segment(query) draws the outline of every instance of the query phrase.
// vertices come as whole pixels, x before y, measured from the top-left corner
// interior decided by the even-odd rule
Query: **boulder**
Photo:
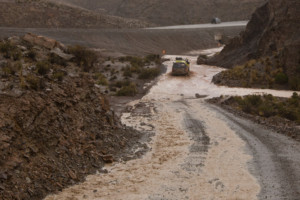
[[[66,47],[64,45],[57,41],[53,39],[48,38],[43,36],[39,36],[31,33],[27,33],[22,39],[34,45],[40,46],[49,49],[55,49],[53,48],[57,47],[61,49],[66,49]]]

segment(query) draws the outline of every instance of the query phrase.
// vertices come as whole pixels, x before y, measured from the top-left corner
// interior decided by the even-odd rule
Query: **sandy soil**
[[[149,200],[168,199],[189,199],[193,200],[206,199],[255,199],[260,198],[265,194],[275,198],[276,192],[272,191],[270,183],[277,184],[278,188],[272,189],[279,191],[281,178],[274,180],[269,177],[273,177],[272,173],[276,174],[284,169],[278,168],[271,172],[267,172],[268,168],[264,167],[265,173],[261,173],[257,163],[269,162],[265,166],[276,166],[271,159],[272,154],[266,154],[261,161],[257,162],[257,152],[251,150],[247,141],[239,134],[248,132],[234,127],[221,112],[207,105],[204,100],[195,98],[195,94],[203,95],[207,98],[223,95],[239,95],[257,93],[271,93],[277,96],[291,96],[291,92],[282,91],[229,88],[216,86],[211,83],[213,75],[223,70],[214,66],[196,65],[196,57],[188,57],[192,64],[192,75],[185,77],[173,77],[169,75],[172,63],[176,56],[165,56],[171,60],[165,63],[168,67],[167,73],[161,76],[157,84],[152,88],[148,94],[141,99],[130,103],[128,112],[123,114],[122,119],[123,123],[149,134],[155,134],[149,144],[151,150],[145,156],[140,159],[114,164],[105,168],[109,173],[88,176],[85,182],[66,189],[57,195],[49,196],[45,200],[72,199],[131,199],[145,199]],[[268,177],[267,182],[262,183],[263,177]],[[300,152],[299,145],[296,144],[296,152]],[[300,163],[298,158],[294,163]]]

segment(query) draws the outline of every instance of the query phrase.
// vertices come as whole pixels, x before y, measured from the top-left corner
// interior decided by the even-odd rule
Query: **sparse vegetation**
[[[12,59],[16,61],[20,60],[22,56],[21,52],[18,48],[17,46],[13,45],[8,41],[4,41],[0,43],[0,52],[3,53],[3,56],[8,59]]]
[[[48,62],[51,62],[49,63],[59,65],[61,66],[65,66],[63,67],[67,66],[67,64],[66,60],[57,55],[53,53],[50,53],[48,57]]]
[[[160,55],[156,54],[149,54],[151,55],[147,55],[144,59],[146,63],[150,63],[153,62],[157,64],[161,64],[161,59]]]
[[[32,74],[28,75],[25,79],[28,84],[29,88],[36,90],[38,90],[40,87],[40,79]]]
[[[265,58],[261,58],[258,60],[253,59],[247,62],[243,65],[240,65],[228,70],[224,71],[219,74],[219,81],[227,82],[230,86],[254,87],[273,88],[300,90],[300,74],[297,75],[297,69],[294,77],[289,77],[286,72],[286,68],[282,66],[278,56],[275,60],[269,57]]]
[[[137,89],[136,84],[131,82],[129,85],[125,86],[124,86],[119,90],[117,91],[116,95],[119,96],[133,96],[137,94]]]
[[[31,48],[28,52],[27,51],[26,57],[32,60],[33,61],[37,60],[36,59],[37,54],[35,50]]]
[[[234,97],[232,103],[237,105],[240,109],[247,113],[254,114],[252,115],[257,115],[268,118],[269,117],[275,116],[279,116],[288,119],[292,121],[295,121],[300,124],[300,98],[298,94],[293,92],[293,96],[287,99],[279,98],[273,96],[269,94],[270,95],[262,95],[264,96],[256,95],[250,95],[243,97]]]
[[[50,70],[50,64],[46,61],[42,61],[40,62],[39,62],[36,64],[36,68],[37,72],[41,75],[46,75]]]
[[[62,81],[65,75],[66,74],[62,71],[57,71],[53,73],[52,78],[59,81]]]
[[[104,75],[100,73],[98,73],[95,75],[97,82],[97,84],[102,85],[106,85],[104,86],[108,85],[108,81]]]
[[[67,51],[75,56],[73,59],[77,64],[78,65],[83,68],[83,71],[88,72],[92,69],[94,64],[97,60],[97,56],[95,52],[84,47],[78,45],[74,46],[70,46]]]
[[[139,79],[152,79],[156,77],[160,74],[160,69],[157,67],[153,68],[142,69],[141,73],[139,75]]]

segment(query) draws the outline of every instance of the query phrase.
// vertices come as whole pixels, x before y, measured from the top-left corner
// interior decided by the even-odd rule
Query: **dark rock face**
[[[82,68],[72,61],[65,60],[65,64],[61,63],[61,57],[52,57],[50,53],[62,52],[63,45],[54,40],[31,34],[22,38],[12,37],[5,41],[0,41],[0,181],[0,200],[21,199],[43,199],[47,194],[56,192],[68,186],[84,180],[85,176],[96,172],[106,163],[116,162],[124,158],[132,158],[140,156],[142,152],[133,152],[136,146],[142,145],[139,141],[143,134],[122,125],[111,109],[107,99],[99,87],[96,87],[93,73],[84,72]],[[35,48],[34,59],[27,57],[29,47]],[[44,60],[52,58],[55,62],[51,65]],[[16,62],[11,55],[19,55]],[[65,54],[68,58],[70,54]],[[99,60],[104,59],[99,56]],[[146,145],[142,149],[147,149]]]
[[[130,146],[139,138],[137,133],[129,129],[125,130],[121,127],[110,110],[107,102],[103,96],[90,84],[88,80],[77,78],[68,79],[65,84],[55,86],[52,91],[42,92],[28,91],[20,97],[13,97],[1,95],[0,102],[0,196],[4,199],[41,199],[47,194],[61,189],[66,186],[82,180],[88,174],[93,173],[101,168],[105,162],[112,162],[118,159],[118,154],[122,153],[126,147]]]
[[[300,5],[300,1],[294,0],[284,1],[286,0],[270,0],[268,3],[256,10],[256,11],[252,16],[251,20],[247,26],[245,31],[241,33],[239,37],[233,38],[219,55],[209,60],[209,64],[213,64],[227,68],[231,68],[238,64],[242,64],[251,59],[257,59],[268,56],[272,57],[276,53],[279,57],[284,69],[289,76],[293,75],[299,67],[300,53],[299,51],[300,47],[300,17],[299,13]]]

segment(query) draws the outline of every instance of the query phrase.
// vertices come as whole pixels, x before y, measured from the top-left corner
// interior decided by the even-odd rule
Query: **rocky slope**
[[[119,81],[125,77],[117,75],[124,72],[117,72],[112,63],[108,64],[112,59],[80,46],[67,47],[56,41],[45,37],[29,34],[22,37],[12,37],[6,40],[0,41],[0,199],[41,199],[47,194],[55,192],[84,179],[87,174],[96,173],[104,164],[136,157],[141,155],[147,148],[139,140],[144,135],[121,125],[119,120],[111,109],[104,92],[112,86],[113,90],[106,93],[113,93],[121,91],[119,95],[126,95],[127,88],[134,90],[129,90],[129,95],[135,95],[145,82],[139,81],[139,87],[137,87],[131,82],[137,75],[132,74],[126,79],[126,83]],[[122,62],[126,63],[131,57],[126,57]],[[149,56],[148,61],[159,57]],[[131,67],[130,62],[125,65]],[[137,58],[133,60],[143,60]]]
[[[237,86],[246,86],[265,87],[286,88],[296,90],[300,90],[300,25],[300,17],[299,12],[300,6],[300,2],[296,0],[270,0],[268,3],[258,9],[253,15],[246,29],[240,36],[233,39],[229,43],[220,54],[208,62],[212,64],[228,68],[232,68],[237,65],[241,65],[231,70],[217,75],[214,79],[215,83]]]
[[[120,17],[112,16],[105,14],[100,13],[78,7],[62,4],[58,4],[55,2],[50,2],[46,0],[28,0],[16,1],[13,0],[9,1],[0,1],[0,26],[9,27],[18,27],[41,28],[134,28],[145,27],[149,24],[133,19],[127,19]]]
[[[157,25],[168,25],[187,24],[206,23],[210,23],[211,19],[216,16],[220,18],[224,21],[231,21],[248,20],[255,9],[262,4],[266,0],[232,0],[228,1],[224,0],[163,0],[165,1],[153,0],[150,1],[146,0],[89,0],[85,1],[75,0],[51,0],[56,1],[63,2],[93,10],[95,10],[108,13],[112,15],[144,20]]]

